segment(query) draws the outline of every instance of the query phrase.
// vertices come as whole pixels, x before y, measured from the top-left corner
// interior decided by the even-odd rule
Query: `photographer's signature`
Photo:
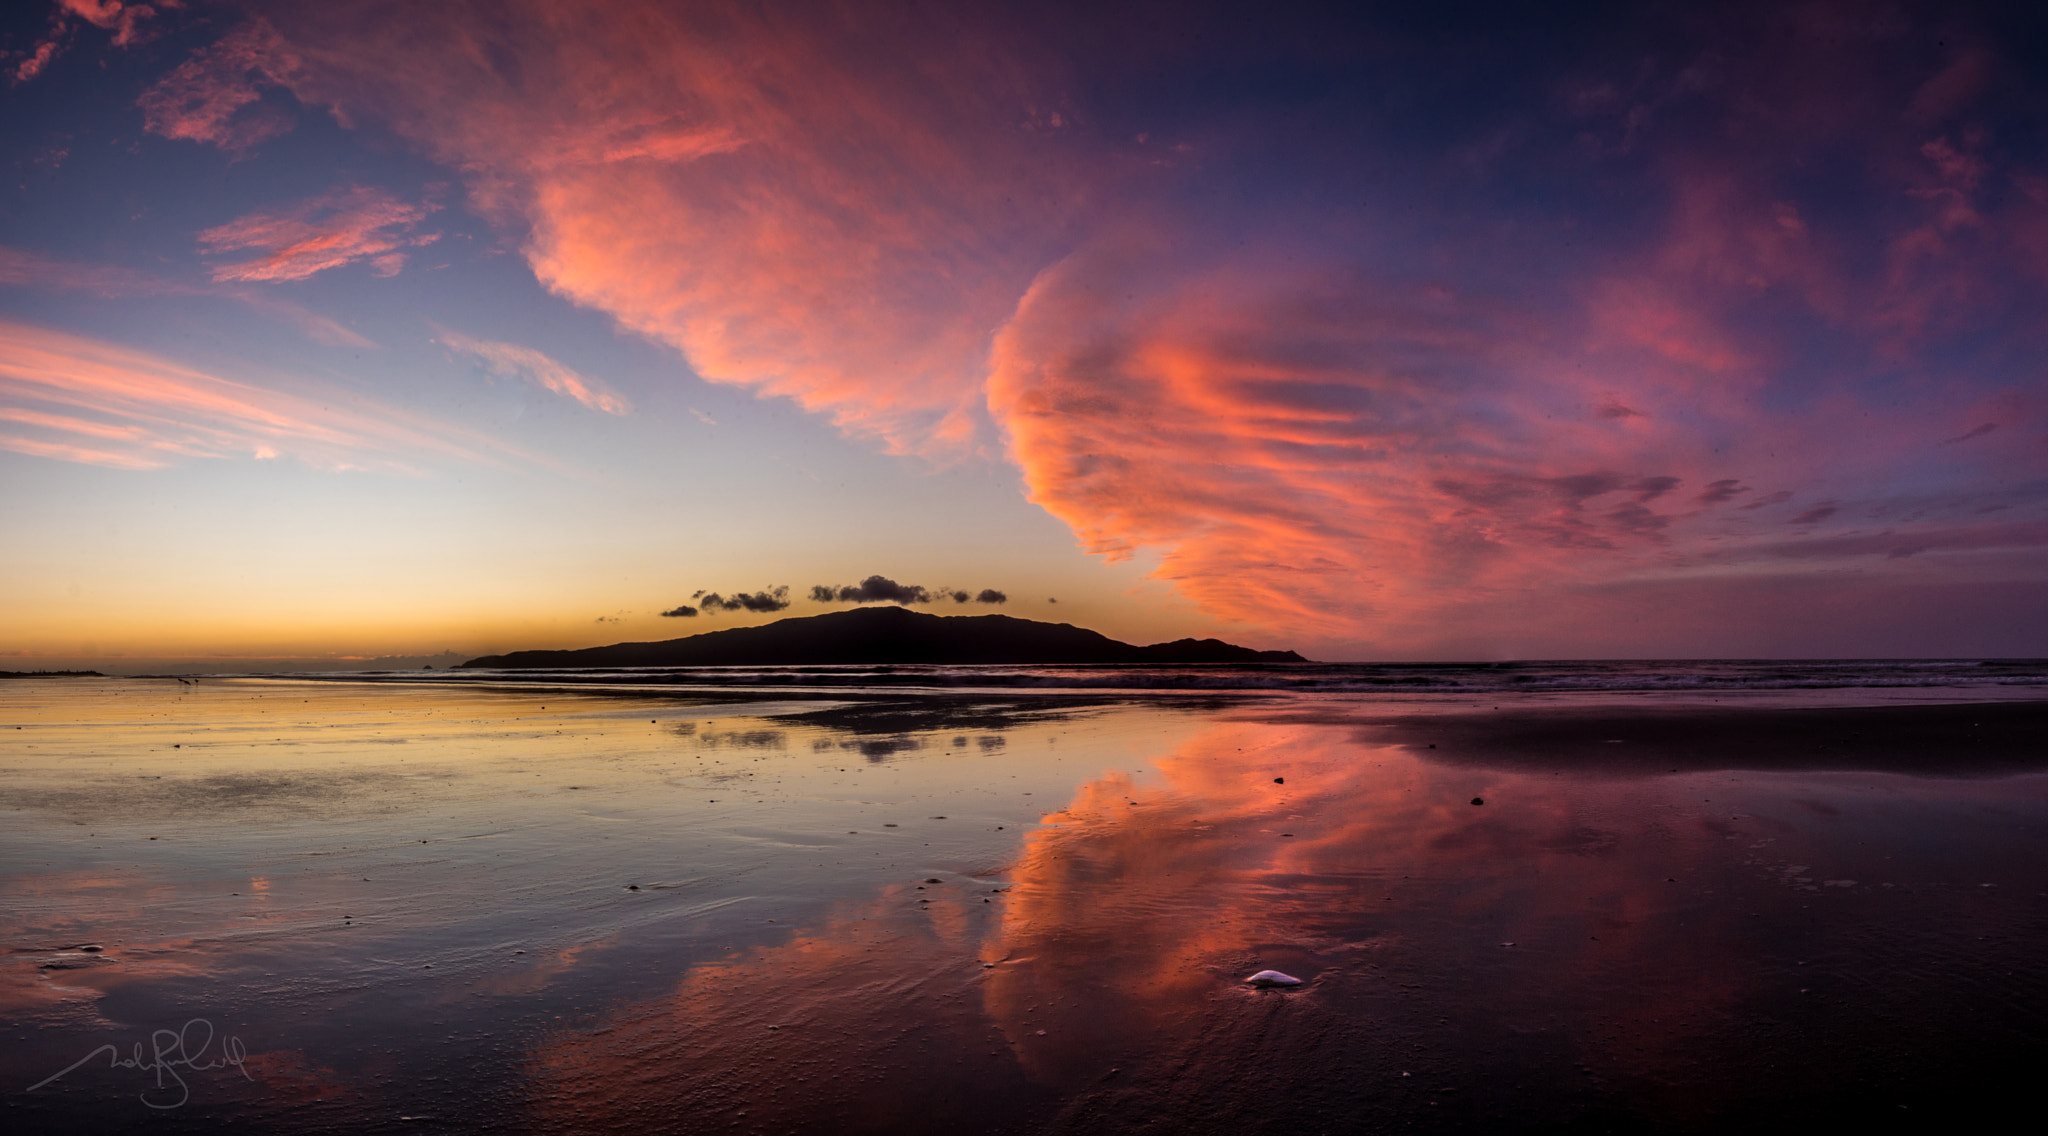
[[[147,1107],[163,1110],[179,1108],[190,1098],[190,1091],[178,1070],[201,1071],[231,1067],[253,1082],[245,1067],[246,1049],[238,1038],[230,1035],[222,1041],[217,1052],[208,1054],[214,1047],[215,1029],[206,1019],[190,1019],[180,1030],[158,1029],[151,1033],[149,1054],[140,1042],[133,1044],[132,1055],[124,1058],[115,1044],[104,1044],[73,1064],[28,1088],[31,1093],[105,1056],[108,1069],[133,1069],[154,1075],[155,1085],[138,1096]],[[167,1099],[174,1092],[176,1100]]]

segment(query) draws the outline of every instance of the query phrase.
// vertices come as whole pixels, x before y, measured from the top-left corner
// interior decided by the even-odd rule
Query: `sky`
[[[2044,655],[2048,635],[2048,18],[2024,5],[1858,3],[1459,5],[548,2],[58,2],[9,5],[0,43],[0,669],[374,665],[664,638],[871,603],[1071,622],[1139,643],[1203,635],[1330,660]]]

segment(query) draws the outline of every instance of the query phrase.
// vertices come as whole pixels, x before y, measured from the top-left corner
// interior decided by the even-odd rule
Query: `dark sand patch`
[[[1514,708],[1431,715],[1389,715],[1382,707],[1336,708],[1328,705],[1256,715],[1280,721],[1353,726],[1361,744],[1400,744],[1428,760],[1448,764],[1631,777],[1728,769],[1892,772],[1915,776],[1981,778],[2048,770],[2048,702],[2011,702],[1844,707],[1679,706]]]

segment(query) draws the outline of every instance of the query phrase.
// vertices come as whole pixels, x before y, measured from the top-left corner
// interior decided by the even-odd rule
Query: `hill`
[[[786,619],[762,626],[728,629],[665,641],[619,644],[575,650],[536,650],[481,657],[461,664],[465,668],[534,669],[677,666],[1074,664],[1158,664],[1306,662],[1293,651],[1258,651],[1212,639],[1186,639],[1146,646],[1124,643],[1086,629],[1000,615],[946,617],[883,606]]]

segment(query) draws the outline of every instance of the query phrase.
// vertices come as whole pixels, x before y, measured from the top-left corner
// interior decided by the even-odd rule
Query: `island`
[[[460,664],[462,668],[521,669],[922,664],[977,665],[1139,664],[1144,665],[1299,663],[1308,662],[1294,651],[1260,651],[1212,639],[1184,639],[1145,646],[1125,643],[1084,628],[1000,615],[941,616],[892,607],[856,609],[808,617],[795,617],[760,626],[728,629],[663,641],[631,643],[571,650],[531,650],[479,657]]]

